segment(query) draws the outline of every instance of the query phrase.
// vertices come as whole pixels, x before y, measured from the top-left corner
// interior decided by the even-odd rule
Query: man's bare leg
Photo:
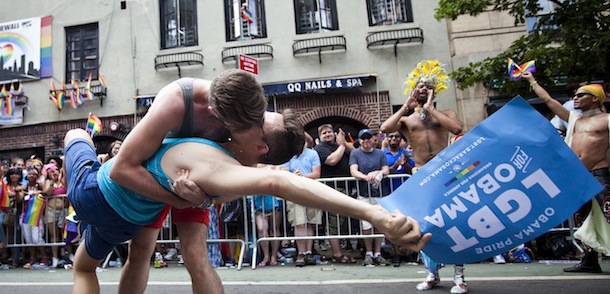
[[[153,228],[143,227],[129,243],[129,251],[128,258],[121,274],[118,292],[120,294],[133,294],[144,293],[146,288],[149,275],[150,259],[153,253],[155,246],[157,237],[159,233],[159,229]]]
[[[96,269],[102,260],[96,260],[88,255],[84,244],[78,247],[76,252],[74,266],[73,270],[74,282],[72,293],[76,294],[85,293],[91,293],[93,294],[100,293],[99,285],[96,273]]]
[[[220,278],[215,270],[211,265],[208,258],[207,241],[207,233],[208,229],[205,224],[196,222],[180,222],[175,224],[180,238],[181,253],[183,257],[184,263],[191,277],[192,283],[192,289],[194,294],[221,294],[225,292]]]

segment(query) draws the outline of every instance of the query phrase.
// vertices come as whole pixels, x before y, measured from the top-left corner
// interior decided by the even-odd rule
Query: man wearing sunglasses
[[[610,195],[608,188],[610,181],[610,164],[606,158],[610,147],[609,138],[609,117],[603,105],[606,95],[603,86],[596,84],[582,86],[577,89],[573,97],[575,109],[583,112],[570,111],[564,107],[547,92],[535,79],[532,73],[526,72],[523,77],[531,86],[538,97],[542,99],[545,103],[559,118],[568,122],[565,141],[595,178],[605,187],[591,202],[584,205],[579,211],[579,215],[588,215],[580,229],[576,232],[575,237],[579,239],[588,247],[580,263],[573,267],[564,269],[565,272],[601,273],[601,268],[598,261],[598,251],[610,256],[610,240],[607,236],[610,231]],[[596,232],[606,232],[604,235]]]

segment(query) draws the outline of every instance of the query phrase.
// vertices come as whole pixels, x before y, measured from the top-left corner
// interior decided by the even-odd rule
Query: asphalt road
[[[247,268],[240,270],[223,268],[217,270],[223,281],[226,293],[365,293],[369,294],[416,293],[415,285],[424,279],[426,272],[422,265],[404,265],[400,267],[381,267],[369,268],[358,265],[322,265],[297,268],[291,265],[261,268],[254,270]],[[603,274],[566,274],[561,269],[571,264],[537,262],[529,264],[513,264],[497,265],[488,263],[470,264],[466,265],[466,279],[470,288],[470,293],[491,293],[495,294],[510,293],[550,293],[555,294],[570,293],[595,294],[610,293],[610,261],[604,259],[602,266]],[[31,293],[60,294],[70,293],[72,285],[72,271],[63,269],[49,270],[35,270],[14,269],[0,271],[0,293],[12,293],[27,294]],[[168,268],[150,269],[150,278],[146,293],[191,293],[190,280],[185,268],[173,265]],[[116,293],[121,268],[110,268],[98,274],[101,286],[102,293]],[[442,280],[440,286],[425,293],[449,293],[452,283],[453,268],[449,267],[441,270]]]

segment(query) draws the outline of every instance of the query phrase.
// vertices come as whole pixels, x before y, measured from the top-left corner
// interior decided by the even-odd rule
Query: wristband
[[[213,199],[210,197],[205,196],[204,201],[200,204],[194,207],[202,209],[207,209],[211,207],[215,203],[215,199]]]
[[[537,84],[539,83],[535,80],[534,81],[530,83],[531,88],[532,87]]]

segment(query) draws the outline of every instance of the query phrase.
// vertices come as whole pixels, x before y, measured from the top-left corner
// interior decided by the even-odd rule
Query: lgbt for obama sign
[[[397,209],[419,221],[423,233],[432,233],[432,237],[423,251],[436,262],[455,264],[480,261],[507,251],[520,244],[538,237],[564,221],[602,189],[601,185],[586,169],[557,133],[550,123],[524,100],[517,96],[455,143],[441,152],[390,195],[380,200],[380,204],[390,211]]]

